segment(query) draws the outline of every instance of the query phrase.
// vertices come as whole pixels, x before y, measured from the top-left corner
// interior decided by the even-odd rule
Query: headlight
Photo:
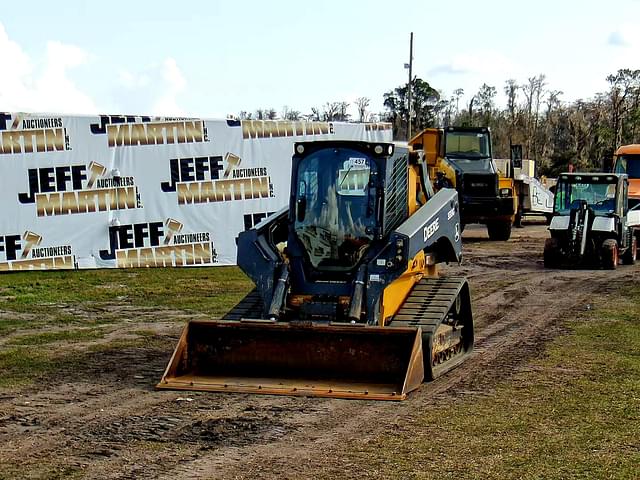
[[[504,188],[500,189],[500,196],[502,197],[506,197],[511,196],[512,190],[509,188]]]

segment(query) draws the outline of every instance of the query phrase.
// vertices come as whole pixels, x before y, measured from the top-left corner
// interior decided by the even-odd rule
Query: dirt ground
[[[0,463],[17,466],[15,476],[47,478],[68,473],[84,478],[116,479],[125,478],[314,478],[321,472],[339,472],[343,466],[339,448],[410,421],[432,406],[491,390],[492,386],[526,367],[527,361],[541,353],[546,341],[563,332],[559,321],[589,307],[591,301],[638,273],[638,267],[622,267],[613,272],[588,270],[544,270],[542,263],[542,247],[548,234],[545,225],[530,225],[523,229],[515,229],[510,242],[490,242],[484,229],[469,227],[464,233],[464,260],[461,266],[445,266],[444,274],[466,275],[471,284],[476,333],[476,347],[471,359],[445,376],[413,393],[406,402],[369,402],[326,399],[160,391],[154,390],[180,332],[176,322],[153,323],[161,341],[150,342],[148,349],[122,347],[120,352],[92,352],[76,367],[18,392],[0,391]],[[127,312],[147,328],[138,312]]]

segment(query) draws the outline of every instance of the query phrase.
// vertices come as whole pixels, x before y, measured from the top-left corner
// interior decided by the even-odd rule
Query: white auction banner
[[[226,120],[133,116],[60,116],[47,114],[0,113],[0,271],[89,268],[120,268],[211,265],[232,265],[236,263],[236,235],[288,204],[291,160],[295,142],[318,140],[355,140],[375,142],[392,142],[391,123],[356,124],[332,122]]]

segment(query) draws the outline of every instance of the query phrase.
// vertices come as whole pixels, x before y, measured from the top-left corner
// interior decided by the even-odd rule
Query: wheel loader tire
[[[632,239],[630,247],[626,250],[622,258],[625,264],[630,265],[635,264],[637,257],[637,237],[634,235],[632,235]]]
[[[543,258],[545,268],[559,268],[561,261],[561,254],[558,240],[554,238],[547,238],[545,241]]]
[[[500,221],[498,222],[493,222],[487,223],[487,229],[490,240],[497,241],[505,241],[509,240],[511,234],[512,226],[511,221]]]
[[[612,239],[608,239],[603,242],[602,247],[602,254],[603,268],[611,270],[616,269],[619,262],[619,258],[618,245],[616,240]]]

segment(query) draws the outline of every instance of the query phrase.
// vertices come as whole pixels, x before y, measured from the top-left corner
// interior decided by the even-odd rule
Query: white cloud
[[[155,115],[171,115],[182,116],[186,115],[185,111],[178,105],[177,97],[185,88],[187,83],[185,78],[177,65],[175,59],[171,58],[166,58],[162,66],[162,76],[165,82],[164,89],[161,95],[154,103],[151,113]]]
[[[611,32],[608,38],[607,42],[609,45],[616,46],[626,46],[627,42],[624,36],[620,31],[616,30],[616,31]]]
[[[132,72],[125,70],[121,70],[118,75],[118,79],[120,84],[124,87],[130,89],[146,87],[150,84],[150,78],[145,74],[136,74]]]
[[[631,48],[640,46],[640,33],[637,28],[638,27],[628,24],[624,24],[610,33],[607,39],[608,44],[615,47]]]
[[[450,97],[455,89],[462,88],[466,94],[460,100],[460,109],[477,92],[484,83],[495,87],[497,91],[497,96],[496,100],[499,105],[505,103],[503,88],[506,80],[512,78],[520,82],[537,73],[526,70],[520,65],[501,53],[491,50],[476,50],[462,53],[454,56],[448,61],[440,64],[428,71],[427,77],[431,85],[440,89],[444,99]]]
[[[0,22],[0,56],[5,67],[0,78],[0,109],[5,111],[76,114],[97,114],[106,111],[130,114],[148,114],[160,116],[186,116],[177,99],[185,90],[187,81],[174,58],[167,58],[161,63],[134,71],[121,68],[116,77],[118,85],[110,91],[104,91],[100,72],[101,64],[90,53],[78,46],[49,41],[40,58],[30,57],[17,42],[9,38],[4,26]],[[84,88],[73,79],[73,70],[93,64],[94,68],[91,74],[97,77],[88,88]],[[101,91],[100,101],[95,101],[88,91]]]
[[[471,74],[482,75],[492,75],[497,74],[504,78],[515,71],[521,70],[517,65],[504,55],[494,51],[476,51],[455,55],[448,63],[441,64],[430,71],[429,74],[438,75],[438,74],[467,75]]]
[[[24,98],[31,85],[31,79],[30,75],[33,69],[30,59],[22,50],[18,44],[10,40],[2,24],[0,24],[0,55],[4,65],[10,68],[3,68],[3,73],[0,77],[0,105],[3,105],[4,109],[11,109],[13,105],[18,104],[17,99]]]
[[[163,77],[171,89],[177,92],[182,91],[186,86],[186,81],[176,62],[174,58],[167,58],[163,63]]]
[[[0,56],[3,60],[3,64],[12,66],[5,69],[0,77],[0,104],[4,110],[15,111],[72,113],[97,113],[98,109],[92,99],[78,88],[68,75],[69,70],[87,63],[89,59],[89,54],[79,47],[52,41],[47,44],[43,62],[36,62],[29,57],[18,44],[9,38],[2,24],[0,24]]]
[[[640,33],[636,25],[626,24],[622,24],[616,30],[611,32],[607,39],[608,51],[609,55],[602,59],[600,64],[604,67],[607,75],[614,73],[618,70],[623,68],[636,69],[640,69]]]
[[[126,70],[121,70],[118,75],[119,85],[116,95],[115,103],[123,108],[125,113],[148,114],[156,116],[186,116],[187,114],[179,104],[178,99],[179,95],[186,90],[187,80],[178,66],[175,59],[168,57],[160,64],[151,65],[139,71],[133,72]]]

